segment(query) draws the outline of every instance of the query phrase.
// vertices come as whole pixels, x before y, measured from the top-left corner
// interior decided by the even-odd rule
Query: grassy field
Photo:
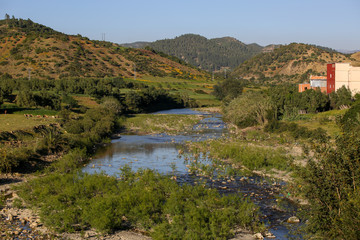
[[[56,119],[50,118],[37,117],[35,116],[30,118],[26,118],[24,115],[18,114],[0,114],[0,132],[3,131],[7,131],[24,130],[32,128],[36,126],[43,125],[45,125],[56,122]]]
[[[327,131],[328,134],[333,137],[339,135],[340,133],[340,129],[336,123],[336,117],[344,115],[347,110],[343,109],[344,110],[333,110],[325,112],[314,114],[307,114],[302,116],[300,120],[293,121],[295,122],[301,126],[307,127],[309,129],[313,130],[320,127]]]
[[[193,126],[202,118],[202,116],[194,115],[171,115],[155,114],[157,115],[151,114],[138,114],[120,121],[127,131],[131,131],[136,132],[147,134],[154,134],[161,133],[174,134],[191,130]]]
[[[73,98],[77,101],[80,106],[84,106],[88,108],[93,108],[98,106],[99,105],[92,97],[84,95],[72,95]]]
[[[146,84],[152,86],[156,87],[160,87],[170,91],[172,93],[187,94],[190,98],[195,99],[200,106],[217,106],[221,104],[219,100],[218,100],[211,94],[213,87],[216,82],[204,80],[193,80],[183,79],[168,77],[161,77],[145,76],[136,80],[132,79],[127,79],[127,80]],[[124,94],[130,90],[123,89],[121,90]]]

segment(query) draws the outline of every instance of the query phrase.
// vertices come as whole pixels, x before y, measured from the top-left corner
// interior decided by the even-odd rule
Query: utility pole
[[[31,68],[28,68],[28,79],[30,82],[31,78]]]

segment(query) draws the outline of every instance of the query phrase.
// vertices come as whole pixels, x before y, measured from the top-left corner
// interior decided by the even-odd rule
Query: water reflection
[[[186,141],[200,141],[212,138],[218,138],[222,136],[226,130],[226,126],[222,120],[220,115],[204,113],[187,109],[172,109],[174,110],[162,111],[154,114],[202,114],[204,117],[199,123],[194,126],[192,131],[182,135],[170,136],[165,134],[149,135],[124,135],[119,139],[113,140],[109,145],[99,149],[93,160],[82,170],[89,173],[100,172],[104,172],[109,175],[117,175],[124,165],[129,165],[135,171],[141,168],[146,168],[153,169],[164,174],[176,174],[178,177],[178,182],[194,184],[197,181],[202,180],[196,176],[188,174],[189,162],[189,156],[183,154],[179,154],[179,147]],[[277,205],[275,195],[279,194],[280,185],[276,186],[270,185],[260,177],[254,177],[246,178],[239,176],[232,180],[219,178],[205,179],[207,185],[218,189],[224,194],[236,194],[241,193],[249,197],[259,206],[264,217],[263,221],[271,228],[270,231],[279,239],[287,239],[288,230],[287,225],[283,223],[287,218],[296,213],[296,208],[290,204],[285,207],[286,211],[280,211],[273,207]],[[205,157],[200,161],[205,164],[210,163],[210,160]],[[297,239],[301,239],[301,236],[296,236]]]
[[[129,165],[135,172],[140,168],[148,168],[156,170],[161,173],[165,174],[172,173],[175,169],[177,174],[187,174],[186,160],[184,156],[178,154],[179,146],[186,141],[202,141],[211,138],[217,138],[221,136],[226,128],[219,115],[204,113],[187,109],[172,109],[174,110],[162,111],[154,114],[201,114],[206,117],[201,120],[199,124],[195,125],[192,131],[186,134],[174,136],[170,136],[166,134],[146,135],[124,135],[119,139],[113,140],[109,145],[99,149],[93,160],[82,170],[91,173],[104,171],[106,174],[113,175],[119,173],[119,169],[125,165]]]

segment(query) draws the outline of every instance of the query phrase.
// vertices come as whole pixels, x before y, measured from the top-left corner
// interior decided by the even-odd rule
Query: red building
[[[332,64],[327,64],[327,94],[329,94],[334,91],[335,91],[335,65],[334,63]]]

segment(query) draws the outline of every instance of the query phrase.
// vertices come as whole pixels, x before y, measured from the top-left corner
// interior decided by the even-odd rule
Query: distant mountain
[[[271,52],[275,50],[275,49],[280,47],[281,46],[280,44],[276,45],[274,44],[270,44],[272,45],[268,45],[264,47],[263,48],[261,52],[264,53]]]
[[[318,75],[326,75],[326,67],[327,63],[338,62],[350,62],[357,65],[356,54],[351,58],[341,53],[334,51],[331,49],[312,45],[297,43],[292,43],[292,44],[281,46],[275,49],[271,52],[262,53],[244,62],[232,72],[232,76],[236,78],[241,78],[266,81],[277,83],[282,81],[293,82],[301,82],[307,80],[309,74]]]
[[[145,47],[150,45],[151,42],[142,41],[138,41],[140,42],[128,43],[120,44],[121,46],[131,48],[145,48]]]
[[[126,48],[114,43],[102,41],[94,41],[80,35],[73,36],[61,33],[43,25],[35,23],[30,20],[12,18],[10,19],[0,20],[0,74],[9,74],[13,77],[27,77],[30,71],[32,77],[54,79],[68,77],[103,77],[110,76],[133,77],[135,67],[138,78],[144,75],[180,77],[186,79],[199,78],[203,78],[209,74],[192,66],[177,58],[163,53],[158,54],[154,51],[144,49]]]
[[[338,49],[337,51],[344,54],[352,54],[358,52],[360,52],[360,50],[350,50]]]
[[[163,52],[167,54],[175,56],[189,63],[190,64],[209,71],[218,70],[222,68],[228,68],[233,69],[246,60],[249,59],[262,51],[263,47],[257,44],[246,44],[234,38],[230,37],[217,38],[213,39],[208,39],[202,36],[194,34],[187,34],[171,39],[159,40],[148,44],[148,46],[157,51]]]

